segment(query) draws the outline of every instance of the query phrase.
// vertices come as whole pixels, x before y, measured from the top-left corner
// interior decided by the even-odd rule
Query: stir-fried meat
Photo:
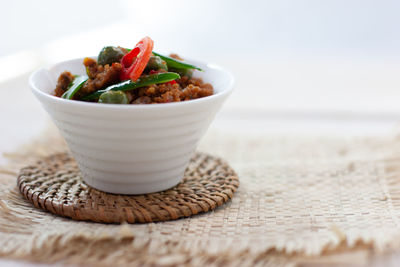
[[[74,77],[70,72],[66,71],[65,71],[59,76],[55,90],[55,96],[61,97],[68,88],[68,87],[72,81],[73,81]]]
[[[185,84],[175,83],[176,84],[167,83],[149,86],[141,88],[135,92],[136,91],[131,92],[133,101],[130,103],[137,104],[164,103],[177,102],[199,98],[212,95],[213,93],[213,86],[207,83],[202,83],[202,79],[191,79],[186,81],[187,85]]]
[[[82,89],[78,92],[77,97],[85,95],[104,88],[108,86],[119,82],[119,76],[122,66],[120,63],[113,63],[111,66],[107,64],[103,66],[97,64],[96,60],[89,58],[85,58],[83,62],[84,65],[87,69],[87,73],[89,78],[87,82],[83,85]]]
[[[208,83],[204,83],[202,79],[190,77],[191,75],[182,74],[180,79],[166,83],[156,84],[135,89],[129,91],[125,91],[128,103],[135,104],[145,104],[164,103],[185,101],[209,96],[214,93],[213,86]],[[79,91],[75,94],[74,99],[79,100],[84,96],[107,87],[121,82],[120,78],[120,74],[123,67],[119,62],[115,62],[110,65],[109,64],[101,65],[96,60],[89,58],[85,58],[83,62],[89,79],[85,83]],[[73,81],[74,77],[67,71],[61,74],[58,80],[57,87],[55,90],[55,95],[60,96],[68,89],[68,85]],[[160,69],[147,71],[142,75],[147,75],[157,73],[164,73],[168,71],[161,68]],[[171,54],[170,56],[178,60],[182,60],[177,54]],[[128,51],[119,48],[125,53]]]

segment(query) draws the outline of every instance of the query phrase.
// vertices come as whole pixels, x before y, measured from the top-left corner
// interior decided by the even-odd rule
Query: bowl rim
[[[229,80],[224,89],[210,96],[194,99],[186,101],[154,104],[119,104],[99,103],[71,100],[60,98],[40,90],[35,84],[34,80],[37,75],[44,70],[48,71],[60,64],[81,60],[85,58],[75,58],[68,60],[62,61],[51,65],[47,67],[43,67],[31,73],[29,77],[29,84],[33,93],[54,103],[57,103],[61,105],[67,105],[79,107],[83,107],[101,109],[139,110],[146,109],[159,109],[190,105],[197,103],[207,102],[229,95],[233,90],[235,82],[234,76],[230,72],[216,64],[212,63],[205,63],[201,61],[189,59],[185,59],[185,62],[195,65],[202,65],[203,70],[207,68],[211,69],[215,69],[224,73],[227,75]],[[90,58],[96,58],[95,56]]]

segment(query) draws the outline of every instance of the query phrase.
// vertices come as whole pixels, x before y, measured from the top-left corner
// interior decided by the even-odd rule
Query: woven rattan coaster
[[[76,162],[68,153],[61,153],[44,158],[36,163],[21,169],[18,179],[18,186],[22,195],[37,207],[51,212],[55,214],[71,218],[75,220],[83,220],[108,223],[118,223],[122,222],[135,223],[142,223],[173,220],[213,210],[224,203],[231,199],[239,184],[238,177],[230,166],[218,158],[201,153],[194,154],[186,171],[182,182],[173,188],[162,192],[142,195],[117,195],[101,192],[86,185],[82,180]]]

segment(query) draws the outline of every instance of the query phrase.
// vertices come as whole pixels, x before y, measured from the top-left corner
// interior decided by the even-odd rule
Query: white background
[[[29,91],[27,79],[30,72],[37,68],[62,60],[97,54],[104,45],[134,46],[141,37],[148,35],[155,41],[155,50],[167,53],[176,52],[182,56],[216,63],[230,70],[236,78],[236,89],[221,113],[221,123],[231,121],[230,126],[242,129],[241,125],[258,118],[253,128],[278,129],[283,132],[304,131],[312,132],[321,127],[326,132],[365,131],[371,120],[379,125],[370,128],[381,132],[387,130],[383,125],[395,125],[400,117],[400,2],[396,1],[346,0],[268,1],[233,1],[223,0],[183,1],[175,0],[131,1],[127,0],[107,1],[55,1],[47,0],[29,1],[17,0],[3,2],[0,12],[0,129],[3,151],[26,139],[28,135],[34,135],[43,127],[45,115]],[[314,128],[303,121],[311,119]],[[341,126],[337,125],[337,121],[346,122]],[[238,117],[240,122],[231,122]]]
[[[149,35],[155,42],[155,49],[164,52],[176,52],[183,56],[217,63],[231,70],[237,78],[237,89],[227,106],[256,109],[329,111],[399,112],[400,58],[400,1],[346,1],[342,0],[314,1],[176,1],[77,1],[7,1],[0,10],[0,65],[1,81],[31,70],[39,66],[65,59],[97,54],[102,47],[109,44],[133,47],[142,36]]]
[[[134,46],[141,37],[148,35],[155,41],[155,50],[167,53],[176,52],[182,56],[216,63],[230,70],[236,78],[236,87],[214,126],[230,127],[233,131],[247,129],[287,133],[300,132],[349,133],[386,132],[391,130],[400,118],[400,1],[346,1],[342,0],[310,1],[214,1],[210,0],[196,1],[130,1],[126,0],[112,1],[53,1],[49,0],[27,1],[17,0],[4,2],[0,11],[0,119],[1,151],[8,151],[35,135],[44,127],[46,116],[29,91],[27,78],[34,69],[65,59],[94,55],[105,45]]]

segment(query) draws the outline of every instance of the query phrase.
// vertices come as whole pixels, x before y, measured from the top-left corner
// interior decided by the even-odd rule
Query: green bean
[[[102,93],[99,98],[99,103],[122,104],[128,104],[128,98],[124,92],[122,91],[107,91],[103,93]]]
[[[178,73],[181,77],[184,76],[189,76],[187,77],[191,78],[193,74],[193,69],[177,69],[171,68],[170,71],[173,72]]]
[[[153,51],[152,53],[157,56],[158,56],[167,63],[168,68],[179,69],[196,69],[201,71],[203,70],[195,66],[179,61],[173,58],[161,55]]]
[[[164,56],[153,51],[152,54],[159,57],[167,63],[168,68],[179,69],[196,69],[200,71],[202,71],[202,69],[190,64],[188,64],[170,57]],[[131,49],[124,48],[128,51],[131,51]]]
[[[62,95],[62,98],[67,99],[72,99],[77,92],[81,89],[84,84],[88,79],[88,77],[84,76],[76,76],[72,83],[71,87]]]
[[[111,64],[115,62],[119,62],[124,55],[123,51],[118,47],[110,46],[105,46],[100,52],[98,56],[98,64],[102,65]]]
[[[146,66],[145,71],[147,72],[151,70],[158,70],[162,69],[166,71],[168,71],[167,65],[166,62],[159,57],[157,56],[151,56]]]
[[[82,98],[81,100],[86,101],[95,100],[99,98],[102,93],[109,91],[127,91],[142,87],[151,85],[156,84],[168,82],[180,78],[179,74],[170,72],[165,73],[161,73],[153,74],[142,76],[136,81],[127,80],[110,86],[102,90],[97,91],[90,94]]]

